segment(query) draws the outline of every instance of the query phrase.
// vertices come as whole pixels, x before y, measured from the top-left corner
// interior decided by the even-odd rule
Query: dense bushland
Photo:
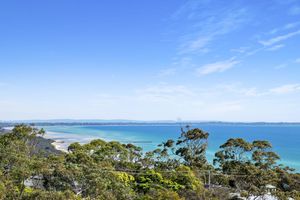
[[[69,146],[68,153],[50,154],[37,149],[37,142],[36,137],[44,135],[44,131],[27,125],[17,125],[10,133],[0,136],[0,199],[36,199],[40,200],[47,199],[99,199],[111,200],[115,199],[134,200],[148,200],[205,199],[233,199],[229,193],[238,192],[244,197],[265,195],[267,191],[266,186],[271,184],[278,189],[271,194],[281,199],[289,198],[300,199],[300,175],[295,173],[289,168],[277,164],[279,157],[272,149],[271,144],[267,141],[257,141],[249,142],[239,138],[230,139],[220,146],[220,150],[215,154],[214,165],[209,164],[206,159],[206,150],[208,142],[209,134],[201,129],[192,129],[188,127],[182,129],[178,140],[169,140],[159,145],[157,149],[150,152],[143,152],[141,148],[132,144],[122,144],[116,141],[108,142],[101,140],[94,140],[87,144],[74,143]]]

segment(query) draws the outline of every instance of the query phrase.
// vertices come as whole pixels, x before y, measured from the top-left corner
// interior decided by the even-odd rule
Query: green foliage
[[[181,137],[178,140],[176,144],[178,147],[175,152],[176,154],[177,155],[184,159],[186,165],[193,167],[193,166],[197,167],[202,168],[206,165],[206,155],[205,155],[207,147],[207,142],[209,134],[206,132],[202,130],[197,128],[193,129],[189,129],[187,126],[187,130],[182,129]]]
[[[176,192],[164,189],[155,189],[151,188],[147,194],[142,194],[136,199],[141,200],[184,200],[184,198],[181,198],[177,192],[176,194]]]
[[[158,161],[156,164],[158,167],[167,169],[171,168],[175,168],[182,164],[192,167],[203,169],[207,168],[208,166],[206,158],[206,152],[209,133],[197,128],[191,130],[189,126],[185,126],[187,127],[181,129],[181,135],[176,142],[172,140],[168,140],[159,145],[160,148],[157,149],[152,152],[153,156],[155,156]]]
[[[127,174],[129,173],[123,172],[116,172],[115,175],[118,181],[119,181],[125,184],[125,186],[128,186],[135,181],[135,178],[131,175]]]
[[[251,143],[246,141],[241,138],[234,139],[230,139],[219,148],[223,149],[215,154],[214,164],[219,164],[219,165],[224,173],[231,173],[240,172],[245,166],[250,165],[255,165],[259,169],[269,170],[269,169],[273,168],[279,158],[277,154],[271,151],[272,145],[267,141],[255,141]]]
[[[71,191],[58,192],[52,191],[36,190],[32,190],[28,191],[28,189],[25,193],[23,198],[22,199],[26,200],[30,200],[34,199],[39,200],[76,200],[80,200],[83,199],[77,196]]]
[[[278,186],[281,190],[274,193],[282,200],[282,195],[286,195],[288,191],[299,191],[299,188],[295,189],[295,179],[297,176],[288,172],[289,168],[280,168],[276,164],[279,157],[276,153],[272,151],[272,145],[267,141],[254,141],[251,143],[239,138],[234,139],[229,139],[227,142],[220,146],[221,150],[215,154],[214,164],[216,164],[222,172],[229,175],[229,185],[236,188],[240,191],[246,191],[247,195],[259,196],[266,193],[266,184]]]
[[[25,188],[25,181],[29,178],[34,174],[38,174],[40,172],[41,166],[43,163],[43,158],[39,158],[39,157],[33,153],[36,152],[35,147],[36,144],[34,138],[40,135],[44,134],[44,131],[23,125],[18,125],[12,130],[11,134],[8,134],[0,136],[0,165],[1,173],[0,183],[2,190],[6,191],[3,197],[9,199],[15,199],[22,198]]]
[[[84,199],[89,200],[169,200],[201,200],[228,199],[228,186],[233,186],[234,190],[243,192],[246,196],[264,194],[266,184],[274,184],[278,189],[275,194],[281,199],[293,198],[299,199],[300,183],[300,175],[293,173],[290,168],[277,166],[276,161],[280,158],[272,150],[271,144],[266,141],[255,141],[250,143],[240,138],[230,139],[220,147],[220,151],[216,153],[215,163],[219,169],[215,169],[207,163],[205,155],[209,134],[200,129],[182,129],[181,135],[177,141],[169,140],[163,143],[154,151],[143,153],[141,148],[131,144],[122,144],[116,141],[108,142],[98,139],[86,144],[73,143],[68,148],[68,153],[46,155],[36,148],[37,144],[36,138],[43,135],[45,131],[24,125],[17,125],[11,133],[0,136],[0,200],[23,200],[38,199],[61,200],[65,199],[76,200]],[[214,174],[211,178],[212,183],[222,185],[217,189],[205,189],[203,183],[207,178],[207,169]]]

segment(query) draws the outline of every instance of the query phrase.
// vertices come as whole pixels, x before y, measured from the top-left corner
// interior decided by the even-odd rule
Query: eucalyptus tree
[[[6,196],[5,198],[10,199],[22,199],[24,192],[26,188],[25,183],[26,180],[31,178],[32,176],[39,175],[41,171],[43,163],[43,159],[38,157],[35,146],[36,146],[36,137],[44,134],[44,130],[39,130],[39,129],[21,124],[16,126],[10,133],[0,136],[0,161],[1,187],[5,188]]]
[[[96,198],[105,199],[133,199],[135,195],[133,189],[129,183],[135,179],[128,173],[119,171],[119,167],[123,166],[127,167],[126,163],[135,157],[129,155],[134,147],[129,147],[118,142],[107,142],[97,139],[99,140],[94,140],[87,144],[81,145],[78,143],[71,144],[68,149],[69,153],[65,155],[66,161],[71,168],[78,173],[75,174],[75,179],[79,189],[79,193],[85,198],[98,199]],[[125,171],[127,170],[123,169],[121,170]]]
[[[267,170],[272,169],[280,158],[276,153],[272,151],[272,146],[270,142],[266,141],[253,141],[252,144],[252,161],[253,161],[255,166],[259,167],[261,169]]]
[[[277,176],[274,170],[276,166],[277,161],[279,157],[276,153],[272,151],[272,145],[267,141],[263,141],[257,140],[252,142],[248,142],[241,138],[231,138],[219,147],[222,149],[215,154],[214,164],[219,167],[220,170],[229,177],[229,182],[231,186],[235,187],[240,191],[244,190],[249,195],[259,196],[265,194],[266,190],[266,185],[270,184],[274,184],[278,181]]]
[[[207,167],[206,152],[208,141],[209,133],[206,132],[198,128],[191,129],[187,126],[181,129],[181,134],[179,138],[175,141],[171,139],[168,140],[159,145],[159,148],[152,152],[156,155],[157,160],[161,161],[161,163],[165,163],[165,166],[173,167],[177,167],[180,163],[190,167],[200,169]]]
[[[223,143],[220,147],[221,150],[215,153],[215,158],[213,161],[214,165],[217,165],[221,169],[223,173],[228,174],[237,173],[241,171],[243,167],[250,164],[250,160],[252,148],[252,144],[246,141],[241,138],[232,138]]]

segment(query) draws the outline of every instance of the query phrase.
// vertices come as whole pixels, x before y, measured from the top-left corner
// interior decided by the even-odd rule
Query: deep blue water
[[[211,124],[192,124],[193,128],[198,127],[210,133],[208,150],[207,154],[208,160],[212,160],[214,154],[218,149],[219,146],[224,143],[227,139],[232,138],[241,137],[248,141],[259,140],[267,140],[271,142],[273,146],[273,150],[279,154],[281,158],[280,162],[296,169],[300,172],[300,125],[292,125],[274,124],[270,125],[228,124]],[[85,143],[93,139],[100,138],[108,141],[115,140],[126,143],[134,143],[137,145],[142,147],[146,151],[155,149],[158,144],[168,139],[177,139],[180,135],[180,125],[174,124],[176,125],[142,125],[100,126],[50,126],[43,127],[47,131],[54,132],[56,133],[49,133],[48,137],[59,140],[65,141],[65,146],[73,142],[80,142]]]

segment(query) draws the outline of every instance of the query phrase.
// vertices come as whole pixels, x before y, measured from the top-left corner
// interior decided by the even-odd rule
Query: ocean
[[[273,149],[281,158],[280,163],[291,167],[300,172],[300,124],[242,124],[210,123],[202,123],[200,124],[190,124],[192,128],[201,128],[209,133],[207,157],[209,162],[212,162],[215,152],[218,151],[220,145],[226,142],[227,139],[240,137],[248,141],[259,140],[267,140],[272,143]],[[142,147],[144,151],[154,150],[158,144],[169,139],[177,139],[180,135],[182,125],[178,124],[153,124],[149,125],[104,125],[64,126],[60,125],[50,126],[42,126],[47,132],[46,137],[59,141],[65,142],[59,144],[65,149],[70,143],[75,142],[86,143],[94,139],[102,139],[108,141],[116,140],[125,143],[132,143]]]

